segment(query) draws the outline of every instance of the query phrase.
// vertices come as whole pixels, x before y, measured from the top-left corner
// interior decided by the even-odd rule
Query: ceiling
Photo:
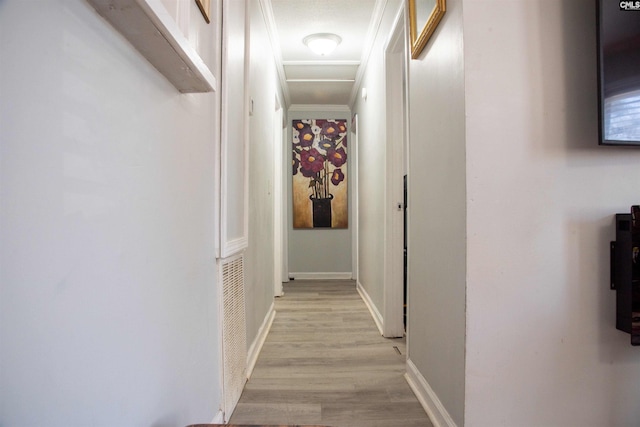
[[[300,104],[351,105],[355,99],[357,88],[377,31],[386,0],[267,0],[262,4],[266,5],[267,24],[274,47],[278,71],[287,105]],[[342,41],[332,53],[326,56],[320,56],[314,53],[303,44],[303,38],[314,33],[334,33],[341,37]]]

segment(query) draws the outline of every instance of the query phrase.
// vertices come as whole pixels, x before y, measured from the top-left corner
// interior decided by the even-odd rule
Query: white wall
[[[0,425],[7,427],[31,425],[66,426],[172,426],[212,421],[221,403],[214,247],[214,177],[216,131],[216,94],[182,95],[83,0],[0,1],[0,356]],[[215,59],[216,26],[205,26],[194,5],[192,20],[200,37],[211,40],[201,56]]]
[[[386,170],[385,154],[386,148],[384,65],[382,54],[382,43],[378,43],[371,56],[360,88],[367,88],[367,101],[358,96],[353,111],[358,114],[358,198],[359,223],[358,238],[358,282],[364,288],[379,311],[383,312],[384,286],[384,194]]]
[[[259,2],[251,0],[250,5],[251,34],[250,39],[250,96],[253,101],[253,112],[249,119],[250,132],[249,155],[249,246],[246,253],[246,284],[245,288],[247,319],[247,339],[249,345],[253,342],[273,302],[274,292],[274,262],[273,193],[274,189],[273,150],[277,149],[274,139],[274,118],[276,110],[276,96],[280,96],[273,54]]]
[[[289,272],[292,277],[339,277],[333,273],[340,273],[348,275],[352,274],[352,245],[353,209],[354,179],[351,173],[353,161],[349,148],[351,144],[350,114],[346,106],[342,109],[319,106],[311,108],[303,108],[302,110],[290,109],[288,113],[287,128],[287,141],[284,150],[291,152],[292,131],[291,124],[293,120],[306,119],[345,119],[349,127],[347,135],[347,167],[346,172],[348,189],[349,229],[293,229],[292,200],[292,179],[291,156],[287,157],[285,176],[287,180],[288,247]]]
[[[447,0],[447,10],[434,35],[418,59],[409,61],[409,78],[410,138],[408,185],[409,242],[408,325],[408,357],[431,388],[455,423],[460,426],[464,425],[465,369],[466,208],[465,107],[465,91],[461,0]]]
[[[580,0],[540,1],[467,0],[464,4],[468,170],[468,249],[466,426],[631,426],[640,423],[640,350],[629,345],[629,335],[615,330],[615,293],[608,289],[609,262],[608,245],[614,239],[613,214],[626,211],[639,201],[640,150],[597,147],[596,49],[594,4]]]

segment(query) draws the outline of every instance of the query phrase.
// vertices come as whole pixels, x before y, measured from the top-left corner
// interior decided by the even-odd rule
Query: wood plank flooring
[[[284,285],[285,296],[276,299],[275,307],[277,314],[250,380],[247,384],[230,422],[237,424],[312,424],[336,427],[432,427],[431,423],[403,376],[405,369],[405,343],[403,339],[386,339],[381,336],[352,281],[306,281],[296,280]]]

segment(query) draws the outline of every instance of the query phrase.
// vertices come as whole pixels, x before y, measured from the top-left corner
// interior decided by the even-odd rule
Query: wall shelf
[[[180,30],[177,24],[164,7],[160,0],[87,0],[96,10],[103,17],[116,29],[159,71],[182,93],[212,92],[216,90],[216,78],[208,67]]]

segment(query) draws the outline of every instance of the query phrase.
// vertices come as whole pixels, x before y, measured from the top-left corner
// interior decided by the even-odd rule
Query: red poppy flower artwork
[[[348,228],[348,201],[347,168],[348,164],[347,145],[347,122],[343,119],[303,119],[292,121],[293,224],[294,228]]]
[[[329,149],[327,153],[327,157],[331,164],[336,167],[340,167],[347,161],[347,156],[344,148],[342,147],[338,149]]]
[[[344,180],[344,175],[341,169],[339,168],[337,169],[335,169],[332,175],[331,181],[334,185],[338,186],[337,185]]]
[[[314,173],[318,173],[324,169],[324,163],[326,159],[319,153],[317,149],[313,148],[309,150],[303,150],[300,154],[300,158],[301,168]]]

